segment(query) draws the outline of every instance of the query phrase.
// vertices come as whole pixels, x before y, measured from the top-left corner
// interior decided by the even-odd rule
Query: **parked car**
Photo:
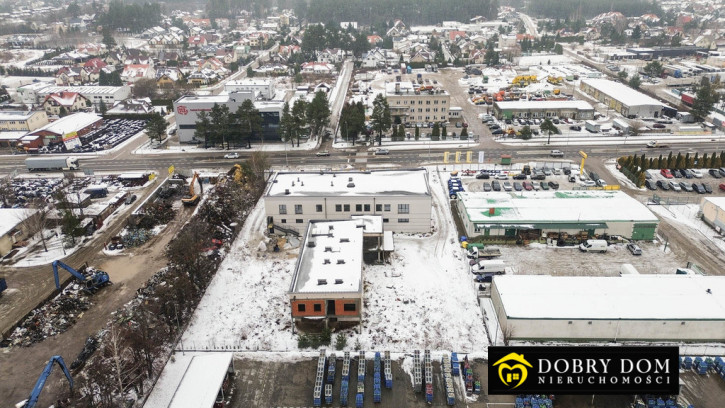
[[[669,179],[673,178],[673,174],[671,173],[669,169],[661,169],[660,173],[661,173],[662,176],[668,179]]]
[[[501,191],[501,185],[499,181],[495,180],[492,183],[492,187],[493,191]]]
[[[630,251],[632,255],[641,255],[642,253],[642,251],[640,247],[636,244],[629,242],[626,246],[626,248]]]
[[[126,198],[125,203],[127,205],[129,205],[136,201],[137,197],[135,194],[131,194],[133,195],[130,195]]]
[[[568,176],[568,181],[574,183],[576,182],[576,177],[577,176],[569,174],[571,175]]]
[[[531,182],[525,181],[522,183],[522,187],[527,191],[529,191],[533,190],[533,186]],[[721,184],[721,188],[725,191],[725,184]]]
[[[706,189],[700,184],[696,183],[692,183],[691,187],[692,187],[693,190],[699,194],[704,194],[706,193]]]
[[[548,184],[549,187],[555,190],[557,190],[559,188],[559,184],[557,182],[553,181],[549,181]]]
[[[691,170],[685,169],[680,170],[680,171],[683,176],[688,179],[691,179],[695,176],[689,171]]]
[[[231,152],[233,153],[228,153],[224,155],[224,158],[227,159],[237,159],[240,157],[238,153],[236,152]]]
[[[513,185],[514,190],[517,191],[522,191],[523,189],[522,184],[518,182],[514,182]]]
[[[548,184],[546,182],[542,181],[541,183],[540,181],[540,186],[542,190],[546,191],[550,189]]]
[[[656,184],[657,186],[658,187],[663,190],[666,191],[670,190],[670,185],[667,181],[663,180],[658,180]]]
[[[325,156],[330,156],[330,155],[329,151],[320,151],[316,153],[316,156],[320,157]]]
[[[508,175],[503,173],[499,173],[494,177],[498,180],[508,180]]]
[[[581,131],[581,126],[577,125],[573,125],[569,127],[570,130],[579,131]]]
[[[717,170],[720,176],[725,177],[725,168],[722,168],[722,167],[718,169]]]
[[[514,181],[515,180],[525,180],[527,179],[527,175],[523,173],[520,173],[513,176]]]
[[[545,180],[546,176],[542,173],[536,172],[537,173],[532,173],[531,178],[531,180]]]
[[[719,170],[715,169],[710,169],[708,172],[712,177],[718,179],[722,177],[719,172]]]
[[[503,184],[503,187],[504,191],[512,191],[513,188],[511,183],[509,181],[505,181]]]
[[[672,169],[671,172],[674,178],[682,178],[683,176],[683,174],[677,169]]]
[[[663,124],[656,123],[652,125],[652,127],[658,129],[663,129],[667,127]]]
[[[694,190],[692,185],[688,183],[683,181],[684,182],[680,182],[680,185],[683,190],[687,192],[693,192]]]
[[[483,185],[483,191],[486,192],[490,192],[492,189],[491,184],[487,182],[484,182]]]
[[[551,169],[544,167],[542,170],[542,171],[545,176],[549,176],[553,174],[552,173]]]
[[[592,180],[582,180],[581,182],[582,186],[589,187],[596,187],[596,182],[595,182]]]
[[[718,187],[721,191],[725,191],[725,183],[721,183],[721,185],[720,183]]]
[[[501,129],[496,129],[491,132],[493,136],[494,135],[500,135],[504,134],[504,131]]]
[[[709,184],[705,183],[701,183],[701,186],[705,189],[706,193],[711,194],[713,193],[713,189],[712,188]]]
[[[375,151],[374,155],[387,155],[389,154],[389,150],[380,148]]]
[[[678,192],[681,191],[681,187],[680,186],[677,182],[673,181],[669,181],[668,184],[671,189]]]
[[[646,188],[650,190],[657,190],[657,188],[656,184],[653,180],[649,179],[651,180],[646,180],[645,183]]]
[[[490,175],[486,172],[480,171],[482,172],[477,173],[476,175],[476,179],[486,179],[486,180],[490,178]]]
[[[699,169],[689,169],[689,172],[696,178],[703,178],[703,172]]]
[[[602,187],[608,186],[605,180],[601,179],[597,179],[596,182],[597,186]]]

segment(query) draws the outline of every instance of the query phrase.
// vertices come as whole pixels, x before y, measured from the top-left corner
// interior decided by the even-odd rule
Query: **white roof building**
[[[721,341],[725,335],[725,276],[673,275],[630,275],[626,277],[566,277],[543,275],[496,276],[493,280],[491,297],[501,328],[507,327],[513,339],[552,340],[558,339],[573,340],[615,340],[688,341]]]
[[[658,117],[664,106],[663,103],[628,86],[622,83],[604,79],[588,79],[582,79],[580,88],[585,92],[606,105],[625,116]]]
[[[78,132],[80,133],[87,128],[102,123],[102,117],[93,113],[78,112],[59,119],[33,131],[31,135],[41,135],[46,136],[49,134],[60,136],[74,132]]]

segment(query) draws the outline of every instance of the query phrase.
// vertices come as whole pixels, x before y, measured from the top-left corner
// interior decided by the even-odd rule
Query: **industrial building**
[[[382,217],[385,230],[396,232],[429,232],[431,228],[431,219],[432,197],[428,180],[428,172],[424,169],[406,170],[355,171],[347,172],[278,172],[272,177],[264,196],[265,210],[269,224],[294,231],[301,235],[311,220],[347,220],[356,215],[378,215]]]
[[[48,118],[46,112],[41,110],[29,111],[0,111],[0,131],[32,131],[48,123]]]
[[[589,236],[605,234],[616,235],[635,240],[653,240],[659,219],[643,204],[619,190],[591,190],[572,191],[560,190],[555,191],[493,192],[458,192],[458,213],[468,236],[490,236],[515,237],[525,235],[531,238],[544,237],[549,233],[564,233],[575,235],[584,232]]]
[[[307,319],[333,321],[360,321],[363,305],[362,299],[363,293],[362,271],[363,239],[364,230],[361,223],[356,220],[347,220],[343,221],[311,221],[308,225],[297,262],[288,294],[292,318],[296,321]]]
[[[77,93],[88,99],[97,109],[102,101],[109,108],[117,102],[123,101],[131,96],[130,88],[128,85],[120,86],[56,86],[52,83],[41,82],[19,87],[17,90],[23,104],[34,105],[41,103],[48,95],[63,92],[70,92]]]
[[[629,118],[639,117],[644,118],[659,117],[664,106],[661,102],[634,89],[622,83],[604,79],[583,79],[580,86],[581,90],[604,104],[609,108]]]
[[[594,115],[594,109],[590,104],[585,101],[577,100],[553,100],[549,101],[495,101],[493,105],[493,111],[496,119],[527,118],[550,118],[554,117],[563,118],[568,118],[578,120],[586,120],[593,119]]]
[[[177,124],[177,134],[181,143],[198,143],[204,141],[194,137],[199,112],[210,112],[215,104],[228,106],[230,112],[236,112],[239,107],[246,100],[252,100],[262,119],[262,134],[256,136],[261,139],[263,137],[265,141],[280,141],[279,124],[284,104],[284,101],[255,101],[256,90],[245,90],[231,92],[227,94],[204,96],[183,96],[174,102],[174,111]]]
[[[103,124],[103,119],[102,117],[92,113],[79,112],[66,116],[37,129],[29,134],[33,136],[42,136],[43,140],[43,145],[62,142],[64,137],[79,137],[93,130],[100,128]]]
[[[702,213],[702,217],[703,221],[715,229],[719,232],[725,231],[725,197],[703,197],[700,203],[700,209]]]
[[[0,257],[3,257],[13,250],[13,245],[17,242],[27,239],[33,232],[30,228],[30,223],[26,221],[31,217],[35,217],[36,210],[32,209],[20,209],[2,208],[0,211]]]
[[[385,84],[385,95],[390,108],[391,114],[395,123],[413,123],[436,122],[444,122],[448,120],[448,111],[450,107],[450,94],[444,90],[436,87],[424,85],[418,85],[408,81],[401,82],[391,82]]]
[[[491,300],[501,329],[510,339],[521,340],[624,341],[686,341],[721,342],[725,333],[725,278],[720,276],[673,275],[624,275],[620,277],[567,277],[543,275],[522,275],[496,276],[491,286]]]
[[[275,91],[274,90],[274,81],[269,79],[250,79],[246,78],[241,80],[230,81],[225,84],[224,88],[227,93],[243,91],[252,91],[255,95],[255,99],[264,99],[269,100],[273,99]]]

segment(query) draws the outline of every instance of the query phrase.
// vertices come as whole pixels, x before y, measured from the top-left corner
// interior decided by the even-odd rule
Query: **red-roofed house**
[[[533,35],[529,34],[516,34],[516,41],[519,42],[520,42],[527,39],[532,41],[535,39]]]
[[[207,40],[205,36],[201,35],[194,35],[196,36],[191,36],[187,39],[189,47],[196,48],[204,46],[208,45],[207,44]]]
[[[142,78],[154,78],[155,74],[154,70],[150,65],[146,64],[131,64],[125,66],[123,71],[121,75],[122,80],[127,83],[132,83]]]
[[[455,42],[462,38],[466,38],[467,36],[466,32],[462,31],[454,30],[449,32],[449,40],[453,42]]]
[[[62,86],[66,86],[81,85],[85,82],[86,78],[86,73],[84,72],[82,67],[61,67],[56,74],[56,85]]]
[[[380,42],[383,42],[383,38],[378,35],[371,35],[367,36],[368,43],[374,46]]]
[[[92,104],[88,99],[79,93],[63,91],[61,92],[49,94],[41,104],[48,115],[60,115],[63,107],[65,112],[66,113],[76,112],[91,106]]]

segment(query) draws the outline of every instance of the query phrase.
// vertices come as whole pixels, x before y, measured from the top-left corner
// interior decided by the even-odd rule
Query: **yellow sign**
[[[444,152],[444,163],[449,163],[449,152]]]
[[[169,175],[173,174],[173,173],[175,169],[175,168],[172,164],[168,169],[168,171]]]
[[[525,382],[528,373],[526,366],[533,368],[533,367],[529,362],[525,360],[523,354],[511,353],[496,361],[492,366],[498,366],[498,372],[499,378],[503,384],[510,387],[513,389],[518,387]],[[514,362],[517,364],[509,365],[507,362]],[[504,370],[507,370],[506,374],[504,376]]]
[[[589,156],[583,151],[579,151],[579,155],[584,159],[585,159]]]
[[[472,161],[472,153],[473,152],[469,151],[467,152],[466,153],[466,163],[471,163]]]
[[[461,153],[460,151],[457,151],[455,155],[455,161],[456,163],[460,163],[460,159]]]
[[[155,173],[151,173],[149,176],[149,180],[154,180],[156,178],[156,174]]]

